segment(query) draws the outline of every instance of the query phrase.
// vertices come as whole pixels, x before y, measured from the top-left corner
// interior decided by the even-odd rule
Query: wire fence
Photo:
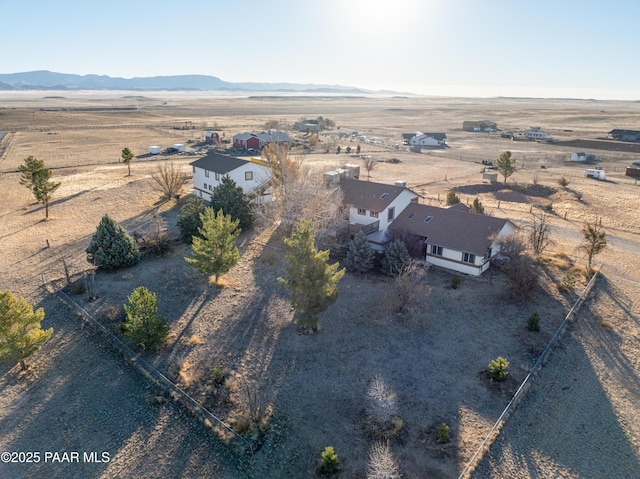
[[[458,479],[469,479],[471,475],[482,459],[484,455],[499,436],[500,431],[506,422],[511,416],[530,388],[534,377],[546,362],[550,353],[558,342],[565,330],[570,320],[577,312],[594,285],[599,273],[596,271],[581,294],[578,298],[552,338],[501,414],[461,473]],[[603,268],[601,264],[599,269]]]
[[[80,316],[84,321],[94,328],[124,359],[128,364],[132,365],[135,369],[167,394],[177,403],[183,407],[207,426],[212,429],[216,424],[231,434],[231,437],[237,439],[245,453],[254,454],[254,448],[251,442],[239,434],[231,427],[203,406],[182,389],[170,380],[136,353],[125,343],[111,332],[88,312],[74,301],[63,291],[50,282],[43,272],[42,279],[44,287]],[[228,445],[232,443],[222,441]]]

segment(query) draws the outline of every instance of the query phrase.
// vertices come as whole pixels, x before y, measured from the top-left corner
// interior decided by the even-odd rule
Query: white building
[[[416,132],[415,136],[409,139],[409,146],[430,147],[442,147],[446,146],[446,133],[426,133]]]
[[[540,141],[552,141],[552,137],[546,133],[541,131],[539,126],[533,126],[526,129],[524,135],[528,139]]]

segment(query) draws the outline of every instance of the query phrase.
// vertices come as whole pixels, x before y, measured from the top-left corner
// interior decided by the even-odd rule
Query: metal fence
[[[546,361],[549,355],[565,330],[571,318],[575,315],[594,285],[599,272],[596,272],[592,277],[585,288],[568,313],[552,338],[501,414],[461,473],[458,479],[469,479],[473,471],[478,465],[486,452],[497,438],[502,427],[513,413],[516,407],[524,398],[530,387],[534,377],[539,371]]]
[[[44,287],[74,311],[87,323],[105,338],[115,350],[122,355],[125,361],[131,365],[146,378],[166,393],[177,403],[186,409],[208,427],[212,428],[216,424],[232,434],[239,442],[245,452],[254,454],[253,444],[234,430],[227,424],[199,403],[183,390],[137,354],[130,347],[111,332],[88,312],[74,301],[63,291],[52,284],[43,273],[42,278]]]

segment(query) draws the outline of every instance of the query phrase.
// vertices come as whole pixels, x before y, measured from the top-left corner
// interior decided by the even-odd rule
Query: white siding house
[[[526,129],[524,133],[525,137],[532,140],[543,141],[552,141],[552,137],[546,133],[541,131],[539,126],[533,126]]]
[[[432,147],[441,147],[446,146],[446,134],[442,133],[423,133],[417,132],[415,136],[409,140],[409,146]]]
[[[268,166],[261,164],[259,160],[252,159],[251,161],[220,154],[211,151],[208,155],[191,163],[193,171],[193,185],[195,194],[205,200],[210,202],[212,190],[218,186],[224,176],[229,176],[238,186],[242,187],[243,192],[258,202],[268,201],[271,195],[265,191],[272,176],[271,170]]]

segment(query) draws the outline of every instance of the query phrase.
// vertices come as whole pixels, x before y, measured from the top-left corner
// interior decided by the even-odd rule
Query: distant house
[[[516,226],[508,220],[472,213],[464,204],[458,204],[448,208],[442,208],[414,203],[410,203],[402,212],[398,214],[389,227],[390,236],[402,238],[413,256],[427,263],[469,275],[479,276],[489,268],[491,260],[497,256],[500,250],[499,241],[515,230]]]
[[[640,142],[640,131],[635,130],[617,129],[612,129],[608,134],[609,138],[616,140],[623,141]]]
[[[418,132],[414,133],[402,133],[403,143],[415,147],[442,147],[446,146],[446,133],[427,133]]]
[[[220,140],[219,135],[217,132],[207,131],[205,134],[205,142],[209,144],[218,144]]]
[[[220,183],[224,176],[229,176],[238,186],[242,187],[244,193],[252,197],[255,202],[264,202],[270,200],[270,195],[266,189],[272,177],[271,169],[257,160],[246,160],[213,152],[211,152],[206,156],[191,163],[193,171],[193,185],[195,194],[206,201],[210,201],[212,192]]]
[[[570,161],[575,162],[582,162],[586,161],[587,157],[586,153],[582,152],[577,152],[570,155]]]
[[[468,131],[476,131],[474,132],[483,131],[493,131],[497,130],[497,125],[495,122],[488,120],[470,120],[466,121],[463,121],[463,127],[462,125],[463,130]]]
[[[353,179],[345,179],[339,182],[343,193],[343,204],[349,207],[349,234],[354,235],[360,230],[364,231],[373,247],[380,251],[384,249],[384,244],[388,240],[387,231],[389,224],[412,202],[417,200],[419,195],[406,188],[405,182],[398,181],[395,185],[391,185]]]
[[[288,144],[292,141],[288,134],[272,130],[268,133],[264,132],[259,133],[245,132],[233,136],[233,147],[240,149],[247,150],[252,149],[256,150],[264,148],[267,145],[273,143],[289,145]]]
[[[524,135],[528,139],[540,141],[553,141],[552,137],[548,134],[544,132],[542,132],[539,126],[533,126],[526,129]]]

